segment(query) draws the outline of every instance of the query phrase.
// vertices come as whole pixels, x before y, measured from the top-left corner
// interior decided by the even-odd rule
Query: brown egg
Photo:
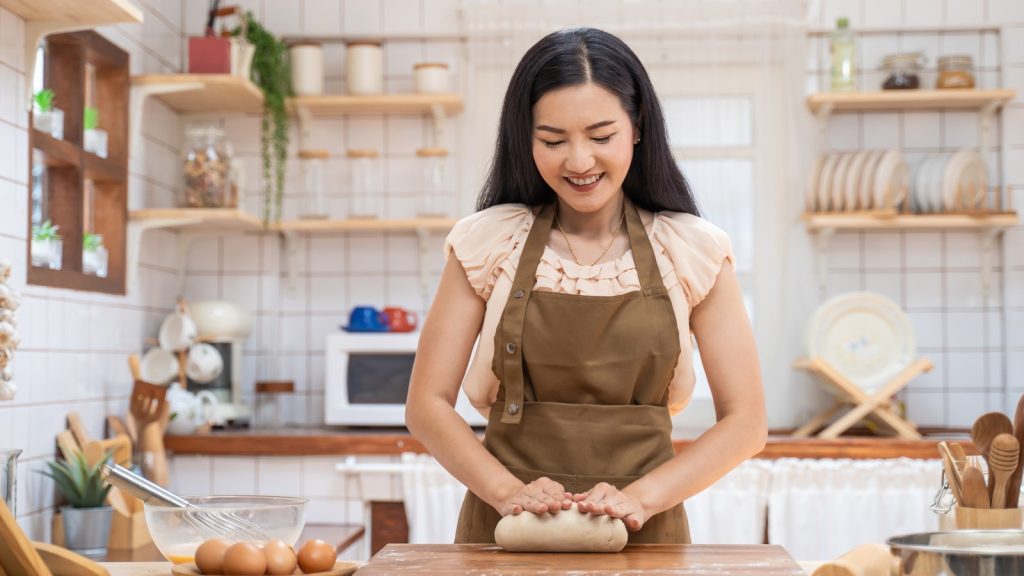
[[[267,562],[266,574],[273,575],[289,575],[294,573],[297,565],[297,557],[292,547],[283,541],[279,540],[270,540],[263,545],[263,552]]]
[[[303,573],[307,573],[324,572],[333,569],[337,556],[335,548],[323,540],[316,539],[307,541],[303,544],[298,553],[298,564]]]
[[[211,575],[219,575],[223,574],[223,561],[224,553],[231,544],[225,540],[220,538],[212,538],[202,543],[195,551],[195,562],[202,574]]]
[[[261,576],[265,573],[267,566],[267,561],[262,550],[252,543],[246,542],[240,542],[230,546],[224,553],[223,566],[223,574],[230,576]]]

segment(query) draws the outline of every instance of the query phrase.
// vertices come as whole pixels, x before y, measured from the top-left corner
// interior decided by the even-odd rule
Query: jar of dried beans
[[[223,129],[211,126],[189,128],[186,133],[186,145],[183,164],[185,180],[185,204],[189,207],[230,207],[232,203],[231,184],[231,171],[232,151],[229,143],[225,140]]]

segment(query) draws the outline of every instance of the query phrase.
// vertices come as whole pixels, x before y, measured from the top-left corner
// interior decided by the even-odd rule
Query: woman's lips
[[[588,184],[583,185],[579,185],[572,182],[568,177],[564,177],[564,179],[568,184],[571,187],[575,190],[581,192],[587,192],[593,190],[603,179],[605,173],[601,173],[594,181]]]

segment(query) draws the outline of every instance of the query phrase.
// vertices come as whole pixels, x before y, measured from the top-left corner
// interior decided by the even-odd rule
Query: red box
[[[231,74],[231,55],[230,42],[228,38],[208,36],[189,37],[188,51],[189,73]]]

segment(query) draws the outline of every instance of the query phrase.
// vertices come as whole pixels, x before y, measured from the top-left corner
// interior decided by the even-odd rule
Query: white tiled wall
[[[27,296],[18,316],[25,340],[15,365],[21,392],[14,402],[0,404],[0,443],[26,449],[20,474],[19,520],[35,540],[48,538],[52,488],[37,471],[53,452],[53,438],[70,408],[83,413],[91,434],[100,435],[104,413],[123,410],[130,381],[124,361],[155,329],[176,296],[176,243],[171,233],[149,232],[143,245],[140,293],[121,298],[25,286],[27,142],[22,44],[24,23],[0,8],[0,254],[16,261],[15,283]],[[937,363],[935,372],[913,383],[905,396],[911,417],[922,425],[962,426],[984,409],[1007,409],[1000,388],[1008,381],[1015,396],[1024,390],[1024,230],[1010,230],[996,256],[992,290],[986,301],[981,291],[976,237],[962,233],[843,233],[834,237],[829,257],[828,292],[866,288],[888,294],[907,309],[917,329],[920,349]],[[228,297],[251,309],[258,320],[245,352],[245,380],[283,375],[295,379],[298,389],[286,410],[288,421],[315,424],[322,420],[323,336],[342,322],[350,306],[398,304],[423,312],[429,299],[419,293],[417,242],[413,235],[391,233],[297,237],[294,290],[281,278],[286,269],[278,237],[254,234],[203,240],[193,245],[188,258],[185,295],[192,299]],[[867,35],[859,50],[865,86],[879,81],[874,60],[892,50],[925,49],[933,70],[936,54],[968,50],[981,65],[981,85],[1024,89],[1024,4],[1018,0],[815,0],[809,3],[810,25],[824,28],[839,15],[850,16],[853,26],[900,28],[900,33]],[[174,486],[184,492],[296,491],[314,500],[315,520],[353,522],[361,518],[363,496],[333,470],[333,458],[174,458]],[[457,0],[242,0],[274,33],[291,35],[447,33],[458,32]],[[344,181],[343,156],[347,147],[379,146],[387,169],[388,216],[408,214],[415,196],[414,149],[429,142],[430,123],[417,116],[316,119],[311,144],[330,151],[328,182]],[[975,116],[967,112],[924,112],[897,114],[838,114],[830,123],[828,148],[898,145],[913,154],[973,144]],[[102,32],[132,54],[132,73],[175,71],[183,66],[185,35],[200,31],[205,0],[134,0],[145,11],[145,24],[105,28]],[[130,204],[132,208],[175,205],[182,124],[187,121],[152,100],[147,105],[141,145],[130,161]],[[386,58],[388,91],[408,90],[410,64],[419,59],[446,60],[458,74],[466,56],[462,44],[441,40],[407,40],[388,44]],[[998,139],[1004,172],[1019,207],[1024,197],[1024,98],[1020,97],[1005,110]],[[246,170],[246,202],[251,205],[260,191],[259,128],[255,117],[212,118],[226,129]],[[344,49],[331,45],[325,49],[328,92],[344,90]],[[808,91],[817,89],[826,69],[823,37],[812,37],[807,73]],[[297,165],[290,162],[285,217],[298,214]],[[434,286],[441,267],[440,236],[429,243],[428,276]],[[464,143],[453,125],[443,143],[455,152],[492,143]],[[913,30],[928,26],[957,26],[955,34]],[[963,28],[1005,24],[1001,35]],[[394,483],[374,480],[371,487],[387,486],[388,497],[394,497]],[[472,198],[478,183],[466,181],[462,195]]]

